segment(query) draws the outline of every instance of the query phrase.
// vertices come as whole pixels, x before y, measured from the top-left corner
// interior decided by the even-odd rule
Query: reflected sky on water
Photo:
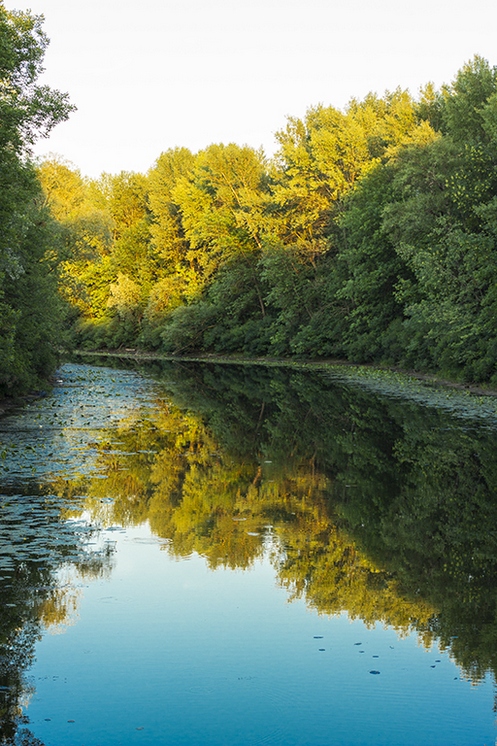
[[[55,393],[0,421],[4,494],[0,499],[2,514],[0,696],[3,743],[13,743],[22,731],[26,742],[57,746],[113,744],[434,744],[494,744],[495,600],[488,589],[496,589],[491,530],[480,540],[482,519],[492,526],[495,477],[492,428],[454,418],[429,405],[379,396],[311,373],[176,365],[149,373],[70,365],[63,367]],[[36,532],[22,530],[35,519]]]

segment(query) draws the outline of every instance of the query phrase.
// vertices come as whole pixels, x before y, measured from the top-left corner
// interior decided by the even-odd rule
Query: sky
[[[28,10],[45,16],[44,29],[50,39],[42,82],[68,93],[77,111],[36,146],[35,155],[57,154],[90,177],[123,171],[147,172],[162,152],[181,145],[195,152],[216,142],[262,147],[269,157],[277,150],[276,131],[284,129],[288,116],[303,117],[309,107],[321,104],[343,108],[351,98],[363,98],[370,90],[382,96],[386,90],[407,89],[415,96],[429,80],[437,86],[451,82],[462,65],[478,53],[497,66],[497,0],[269,0],[3,0],[8,9]]]

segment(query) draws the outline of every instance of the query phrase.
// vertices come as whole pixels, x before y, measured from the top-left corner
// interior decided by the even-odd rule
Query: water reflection
[[[151,412],[136,411],[108,431],[98,446],[97,467],[104,480],[62,481],[57,485],[59,495],[76,492],[87,494],[86,506],[93,518],[106,524],[136,525],[147,519],[156,535],[168,540],[168,552],[183,557],[195,551],[207,557],[210,567],[246,568],[270,546],[279,581],[293,597],[303,597],[317,611],[330,614],[346,613],[371,625],[379,621],[405,632],[414,628],[428,646],[436,637],[474,682],[496,669],[497,547],[497,465],[494,429],[455,419],[443,411],[396,398],[382,398],[354,385],[339,384],[325,375],[258,368],[168,364],[159,372],[164,393]]]
[[[15,494],[0,496],[0,743],[42,746],[26,726],[28,721],[23,712],[35,690],[27,674],[34,660],[36,644],[46,630],[59,630],[72,623],[77,610],[78,592],[73,585],[65,586],[61,581],[61,572],[65,566],[77,567],[81,577],[97,577],[110,567],[110,553],[89,551],[87,543],[91,530],[88,523],[64,520],[64,509],[58,498],[39,494]]]
[[[50,488],[56,474],[64,475],[68,482],[83,472],[91,447],[92,433],[82,404],[85,396],[91,396],[85,407],[93,407],[92,429],[109,422],[105,407],[90,395],[105,392],[92,390],[92,375],[78,376],[74,370],[55,390],[51,398],[36,402],[0,420],[0,744],[43,746],[31,732],[24,712],[35,690],[28,674],[35,657],[35,645],[46,631],[60,631],[73,622],[77,614],[79,591],[77,586],[64,583],[65,568],[75,570],[81,583],[109,573],[112,567],[112,547],[107,541],[97,545],[95,529],[82,513],[85,499],[81,494],[62,499]],[[123,416],[130,408],[114,407],[116,417]],[[112,385],[107,384],[104,399],[107,403]],[[125,398],[119,385],[119,403]]]
[[[21,415],[22,435],[14,418],[3,424],[4,488],[0,502],[0,595],[0,743],[15,744],[22,726],[23,705],[31,694],[26,672],[32,662],[35,644],[46,627],[67,624],[76,612],[78,593],[60,583],[64,566],[78,567],[80,581],[112,570],[112,542],[89,547],[88,534],[96,527],[137,526],[147,521],[172,557],[204,556],[211,568],[247,568],[269,552],[279,585],[320,613],[334,616],[343,612],[372,626],[379,621],[403,634],[415,630],[427,647],[435,640],[454,657],[465,676],[476,682],[497,669],[497,467],[494,426],[455,416],[443,409],[396,397],[381,397],[360,386],[321,374],[280,369],[170,363],[155,368],[156,384],[145,385],[138,374],[71,365],[64,371],[65,382],[52,399]],[[32,736],[25,727],[23,737],[27,744]]]

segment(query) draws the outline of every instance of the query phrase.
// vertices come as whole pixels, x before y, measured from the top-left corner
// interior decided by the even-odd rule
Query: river
[[[332,746],[488,746],[495,743],[495,674],[497,670],[497,400],[444,389],[389,373],[340,368],[316,371],[295,368],[159,362],[140,367],[122,363],[121,367],[68,363],[61,367],[52,393],[0,418],[0,743],[19,746],[179,746]]]

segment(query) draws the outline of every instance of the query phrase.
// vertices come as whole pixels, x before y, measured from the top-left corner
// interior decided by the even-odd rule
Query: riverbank
[[[227,355],[208,353],[201,355],[170,355],[163,353],[151,352],[130,348],[112,350],[85,350],[79,349],[71,351],[70,356],[111,358],[127,360],[145,361],[152,361],[215,363],[223,365],[238,365],[293,368],[301,370],[310,369],[323,371],[340,368],[347,369],[351,371],[368,371],[403,376],[433,386],[450,388],[477,396],[484,396],[497,397],[497,389],[480,384],[462,383],[432,374],[427,374],[400,368],[367,364],[357,365],[341,359],[299,360],[286,358],[266,357],[249,357],[238,355]]]

